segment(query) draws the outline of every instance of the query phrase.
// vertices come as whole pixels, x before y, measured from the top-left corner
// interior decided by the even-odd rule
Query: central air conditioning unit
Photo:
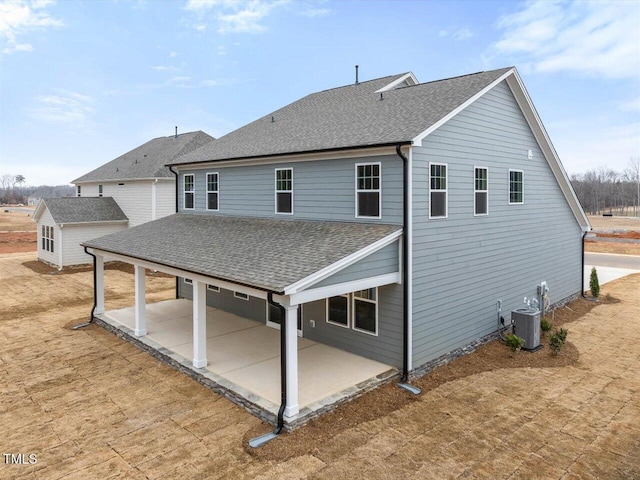
[[[536,351],[542,347],[540,343],[540,311],[532,308],[522,308],[512,311],[511,317],[514,328],[514,334],[519,337],[524,339],[523,350],[532,351]]]

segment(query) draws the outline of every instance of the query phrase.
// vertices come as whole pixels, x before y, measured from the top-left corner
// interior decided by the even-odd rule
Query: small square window
[[[220,292],[220,287],[215,285],[209,285],[211,284],[207,285],[207,289],[216,292]]]
[[[234,292],[234,297],[240,299],[249,301],[249,295],[241,292]]]
[[[186,278],[184,278],[184,283],[190,285],[194,284],[192,283],[194,282],[190,279]]]

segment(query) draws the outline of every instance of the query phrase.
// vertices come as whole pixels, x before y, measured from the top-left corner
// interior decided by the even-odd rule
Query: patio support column
[[[135,289],[135,321],[134,334],[137,336],[142,336],[146,335],[146,315],[145,280],[145,268],[138,265],[134,265]]]
[[[207,366],[206,349],[206,284],[202,282],[193,280],[193,364],[194,368],[201,368]]]
[[[297,330],[298,318],[298,305],[293,306],[285,306],[285,317],[284,324],[280,328],[286,328],[286,353],[287,367],[286,372],[287,387],[286,389],[287,399],[284,416],[291,417],[299,413],[298,396],[298,350],[297,346],[298,340]]]
[[[105,312],[104,297],[104,256],[95,254],[95,275],[96,281],[95,285],[96,293],[96,297],[95,314],[101,314]]]

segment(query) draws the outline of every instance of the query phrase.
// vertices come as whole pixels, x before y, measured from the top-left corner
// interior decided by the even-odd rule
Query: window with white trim
[[[478,216],[483,215],[488,215],[488,169],[483,167],[475,167],[474,182],[474,215]]]
[[[206,209],[212,211],[219,211],[219,176],[217,172],[216,172],[206,174],[207,190],[207,202]]]
[[[356,164],[356,218],[364,217],[377,218],[381,217],[381,163],[369,163],[367,164]]]
[[[190,285],[194,284],[192,283],[194,282],[190,279],[186,278],[184,278],[184,283]]]
[[[81,185],[77,185],[76,189],[77,193],[77,197],[81,197]]]
[[[249,295],[245,293],[239,292],[234,292],[234,297],[240,299],[249,301]]]
[[[348,328],[349,326],[349,295],[341,295],[332,297],[326,299],[326,321],[328,323]]]
[[[377,287],[363,290],[352,293],[353,329],[367,334],[377,335]]]
[[[183,202],[184,209],[195,209],[195,174],[184,174],[183,179],[184,203]]]
[[[208,284],[207,287],[207,289],[212,291],[215,292],[219,293],[220,291],[220,287],[215,285]]]
[[[275,213],[284,214],[293,214],[293,191],[292,168],[275,168]]]
[[[509,204],[523,204],[523,171],[519,170],[509,170]]]
[[[429,218],[446,218],[448,213],[447,184],[447,164],[431,163],[429,165],[430,170],[429,175],[430,207]]]
[[[50,226],[46,226],[42,225],[41,236],[42,250],[49,251],[47,252],[55,253],[54,244],[54,227]]]
[[[104,185],[100,184],[98,186],[98,196],[101,197],[103,196],[103,186]]]

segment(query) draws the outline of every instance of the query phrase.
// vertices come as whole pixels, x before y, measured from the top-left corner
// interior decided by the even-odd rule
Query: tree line
[[[574,174],[570,177],[572,185],[581,204],[586,213],[595,215],[602,214],[629,215],[640,216],[640,157],[635,157],[630,159],[628,166],[624,171],[618,171],[602,166],[582,174]]]
[[[73,196],[75,192],[74,187],[68,185],[50,186],[24,186],[26,179],[23,175],[4,174],[0,174],[0,203],[5,204],[27,204],[28,197],[34,193],[41,198],[47,198]]]

